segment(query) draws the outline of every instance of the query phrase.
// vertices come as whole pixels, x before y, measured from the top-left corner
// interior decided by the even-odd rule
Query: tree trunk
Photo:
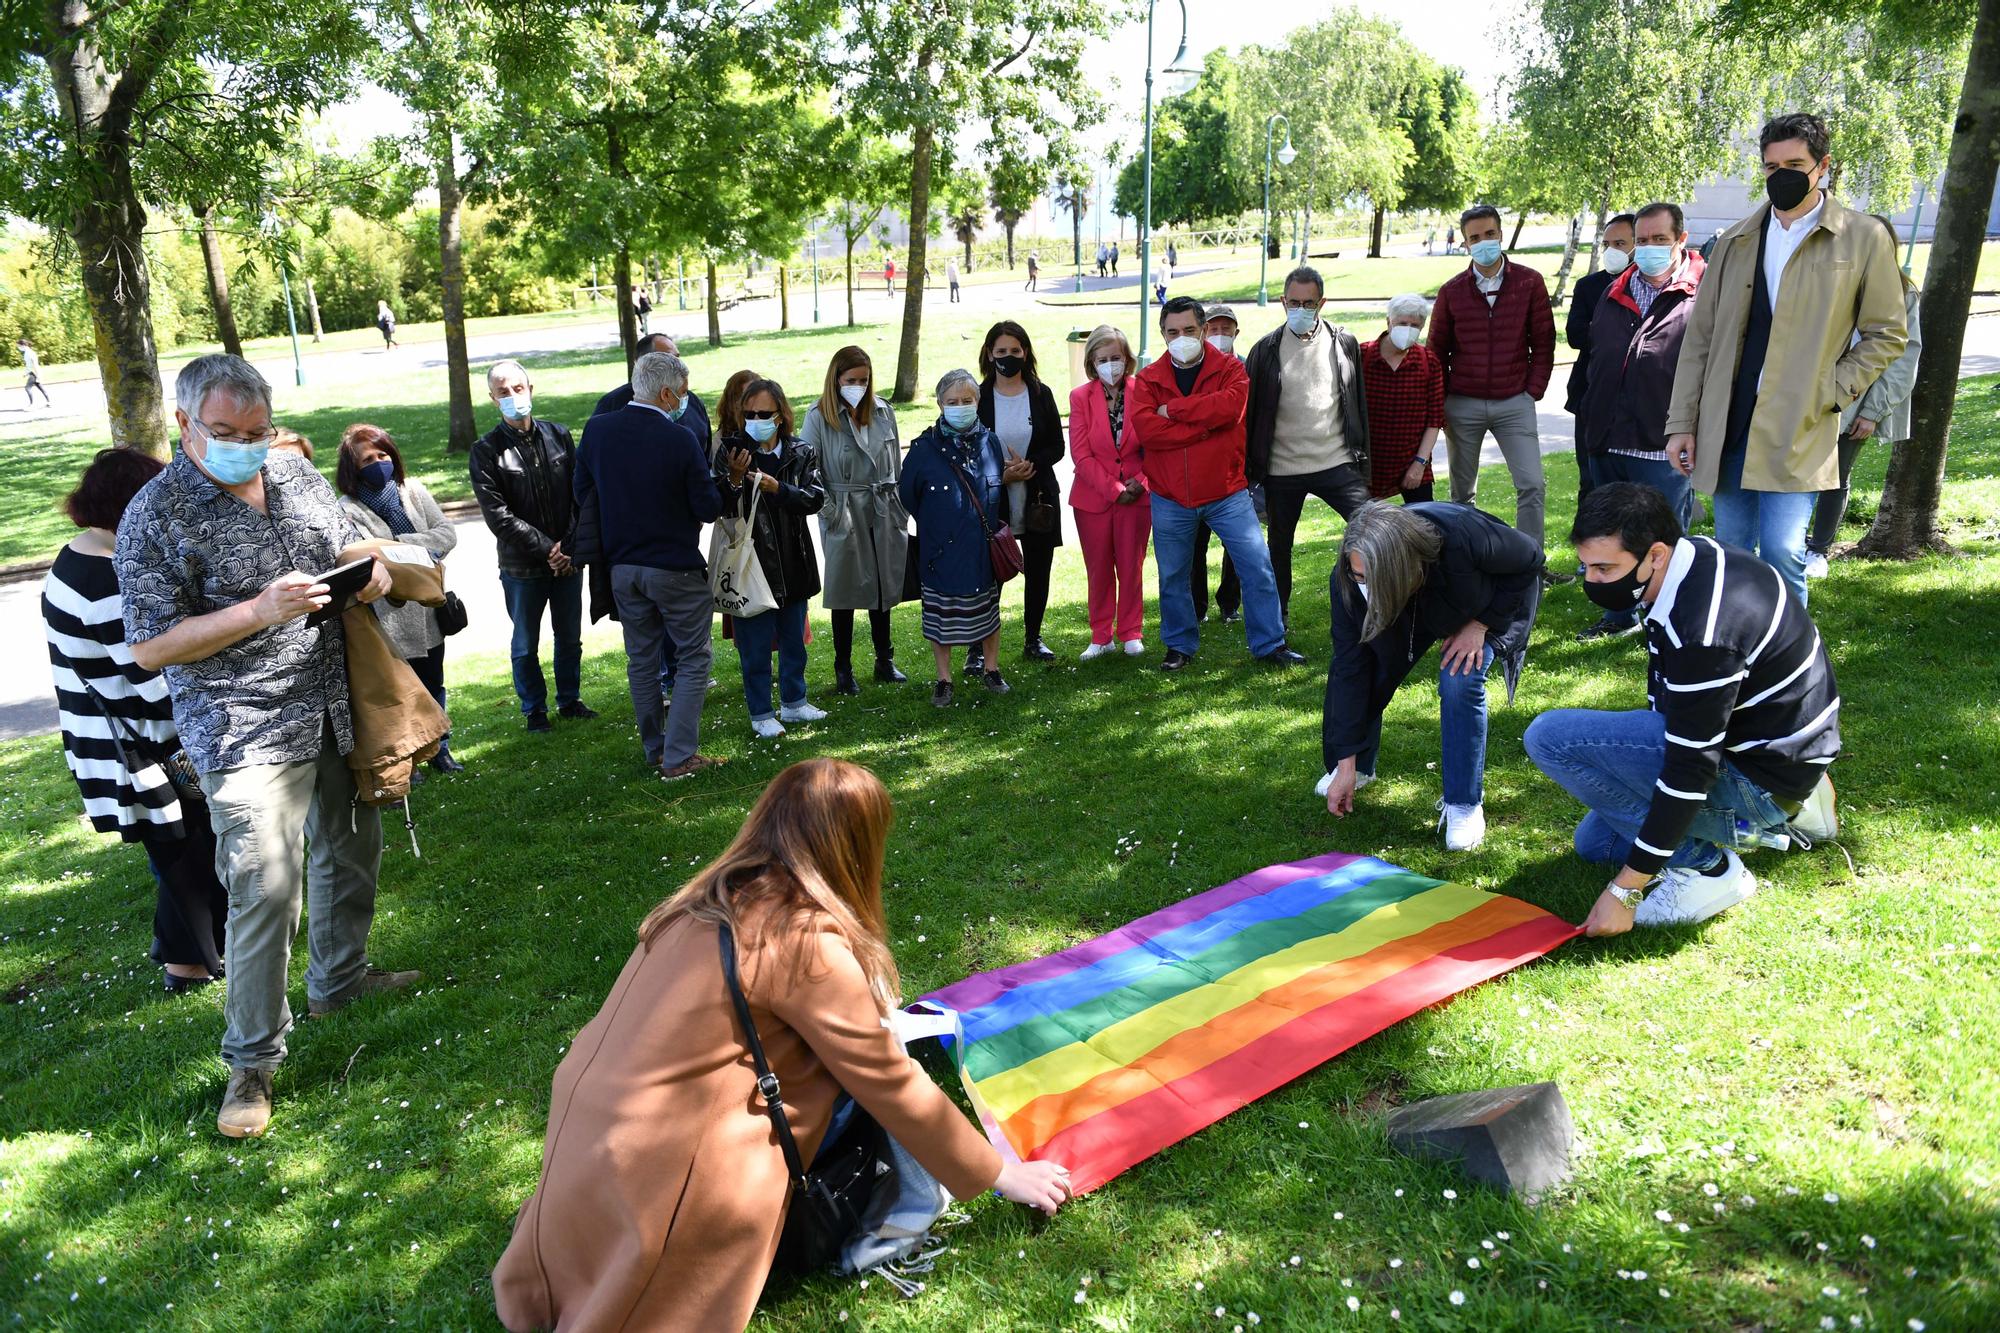
[[[720,317],[717,264],[711,255],[706,258],[706,291],[707,341],[712,348],[720,348],[723,344]]]
[[[1517,219],[1513,234],[1508,243],[1507,249],[1510,253],[1518,247],[1523,229],[1527,220],[1527,213],[1523,211],[1517,214]]]
[[[1556,277],[1555,289],[1550,299],[1552,306],[1559,307],[1568,281],[1579,242],[1582,218],[1581,214],[1574,214],[1570,220],[1563,258]]]
[[[196,211],[200,226],[200,238],[210,297],[215,317],[218,337],[225,351],[231,355],[242,356],[242,344],[232,307],[226,268],[218,233],[214,225],[212,206],[204,205]]]
[[[973,247],[975,232],[968,231],[961,236],[964,253],[965,271],[968,275],[972,271],[973,259]]]
[[[1596,211],[1595,224],[1585,270],[1585,277],[1595,271],[1598,265],[1606,219],[1609,211],[1613,182],[1608,172]]]
[[[614,288],[617,304],[619,337],[629,375],[631,367],[637,358],[637,316],[634,304],[631,252],[628,244],[621,241],[614,254]]]
[[[911,163],[910,237],[907,264],[904,314],[901,332],[894,398],[903,403],[915,399],[918,378],[934,148],[933,127],[927,122],[917,124],[913,136]],[[927,52],[920,62],[919,73],[927,79],[931,62]]]
[[[789,314],[788,265],[780,264],[778,271],[778,294],[780,302],[781,320],[781,330],[789,330],[791,326]]]
[[[855,239],[854,234],[848,234],[846,238],[845,271],[845,283],[847,314],[847,326],[851,328],[857,325],[854,301],[854,271],[853,254]]]
[[[474,414],[464,312],[465,279],[461,239],[461,188],[456,166],[454,134],[450,123],[441,116],[432,117],[428,126],[428,143],[439,196],[440,289],[441,313],[446,349],[449,406],[446,450],[450,453],[468,453],[479,434]]]
[[[1003,222],[1006,244],[1007,266],[1011,272],[1016,266],[1014,246],[1015,222]]]
[[[1385,209],[1378,203],[1374,208],[1368,257],[1373,258],[1381,258],[1384,240],[1385,222]]]
[[[2000,0],[1980,0],[1943,183],[1923,297],[1923,342],[1913,393],[1912,438],[1894,448],[1877,514],[1855,554],[1878,558],[1908,559],[1941,547],[1937,518],[1966,326],[1985,224],[2000,168]]]
[[[323,327],[320,309],[313,280],[309,274],[305,276],[306,292],[314,343],[323,342]]]
[[[124,80],[112,78],[95,41],[95,27],[79,24],[74,37],[51,45],[45,56],[61,111],[60,121],[75,136],[74,145],[87,168],[80,175],[80,201],[65,222],[78,250],[113,444],[165,458],[167,451],[164,406],[150,308],[150,275],[142,244],[146,215],[133,186],[131,164],[130,104]]]

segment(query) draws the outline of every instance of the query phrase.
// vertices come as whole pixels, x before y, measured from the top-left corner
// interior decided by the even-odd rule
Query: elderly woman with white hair
[[[1417,294],[1402,294],[1387,302],[1387,325],[1382,335],[1360,348],[1369,429],[1370,495],[1379,500],[1399,495],[1405,504],[1430,501],[1434,497],[1431,461],[1444,425],[1444,378],[1442,362],[1418,341],[1430,312],[1430,303]]]
[[[1112,325],[1102,325],[1092,332],[1084,348],[1084,364],[1091,377],[1070,394],[1070,439],[1076,474],[1069,494],[1085,565],[1091,642],[1081,655],[1087,661],[1121,650],[1135,656],[1143,653],[1144,602],[1143,571],[1151,529],[1151,513],[1140,446],[1124,430],[1124,388],[1127,377],[1136,371],[1136,362],[1124,333]],[[1205,584],[1205,569],[1196,576]]]
[[[954,369],[943,376],[935,389],[940,418],[914,441],[904,461],[898,484],[900,500],[916,524],[923,635],[933,648],[936,672],[932,703],[944,708],[953,702],[952,647],[977,645],[984,654],[983,684],[991,692],[1005,694],[1010,688],[997,668],[1000,590],[989,555],[990,537],[1011,521],[1003,475],[1005,464],[997,434],[978,420],[980,384],[967,369]]]
[[[1370,500],[1349,519],[1330,584],[1332,654],[1323,710],[1323,753],[1326,775],[1318,786],[1332,815],[1351,813],[1356,792],[1376,777],[1384,711],[1398,688],[1435,642],[1442,645],[1439,679],[1442,797],[1438,805],[1448,851],[1472,851],[1484,839],[1483,774],[1487,745],[1487,672],[1498,661],[1512,701],[1539,602],[1544,555],[1532,539],[1470,505],[1423,502],[1399,507]]]

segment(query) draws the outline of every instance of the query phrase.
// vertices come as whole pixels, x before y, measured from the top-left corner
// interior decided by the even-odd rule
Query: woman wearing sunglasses
[[[761,569],[777,604],[776,609],[734,621],[734,634],[753,731],[761,738],[772,739],[785,734],[785,724],[821,721],[828,715],[807,702],[805,633],[808,602],[820,592],[821,581],[806,518],[820,510],[825,498],[817,452],[797,438],[794,415],[782,387],[771,379],[754,379],[745,384],[738,409],[743,428],[721,436],[719,480],[726,512],[751,516],[754,494],[753,540]],[[779,661],[779,708],[773,709],[771,657],[775,648]]]

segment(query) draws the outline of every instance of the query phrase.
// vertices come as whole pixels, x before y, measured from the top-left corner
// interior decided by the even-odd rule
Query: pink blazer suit
[[[1103,513],[1111,510],[1127,479],[1138,479],[1143,490],[1145,483],[1142,465],[1142,451],[1129,428],[1125,431],[1122,456],[1118,442],[1112,438],[1105,389],[1101,381],[1095,380],[1073,389],[1070,400],[1070,446],[1075,472],[1069,500],[1071,507],[1083,513]]]

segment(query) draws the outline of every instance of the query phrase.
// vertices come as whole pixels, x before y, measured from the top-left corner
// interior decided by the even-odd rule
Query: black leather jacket
[[[780,608],[809,600],[820,592],[822,585],[807,518],[822,508],[826,495],[816,450],[795,438],[784,438],[775,454],[761,454],[747,436],[733,432],[722,437],[714,471],[726,514],[748,513],[752,487],[747,473],[743,486],[732,486],[728,459],[733,450],[746,449],[754,455],[751,471],[767,473],[778,481],[778,491],[757,497],[754,540],[762,570]]]
[[[517,575],[549,575],[548,555],[552,546],[561,541],[566,552],[573,546],[577,516],[573,487],[575,449],[568,429],[555,423],[534,417],[531,430],[524,434],[502,421],[473,444],[469,461],[470,481],[485,520],[495,535],[500,572]]]

